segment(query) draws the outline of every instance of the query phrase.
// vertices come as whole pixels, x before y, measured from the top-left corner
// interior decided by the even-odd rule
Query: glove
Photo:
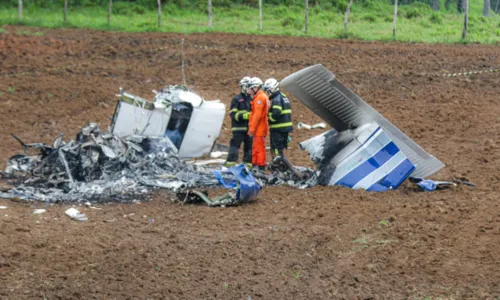
[[[250,114],[251,113],[247,112],[243,114],[243,120],[249,120]]]

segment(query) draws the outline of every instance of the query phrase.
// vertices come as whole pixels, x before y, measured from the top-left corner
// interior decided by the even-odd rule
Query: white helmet
[[[250,77],[246,76],[242,78],[239,82],[240,87],[243,89],[247,87],[249,82],[251,79]]]
[[[262,87],[263,82],[262,81],[260,78],[256,77],[253,77],[249,80],[247,88],[248,87],[249,88],[259,87],[258,88]]]
[[[248,86],[248,84],[251,78],[247,76],[246,76],[242,78],[239,83],[242,93],[246,94],[246,89]]]
[[[264,91],[269,93],[271,94],[279,90],[279,83],[276,79],[272,78],[270,78],[266,80],[263,86]]]

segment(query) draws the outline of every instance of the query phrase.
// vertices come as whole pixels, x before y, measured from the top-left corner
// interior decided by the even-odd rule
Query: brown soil
[[[476,190],[465,187],[429,193],[420,192],[409,183],[392,192],[370,193],[335,187],[317,187],[307,190],[279,187],[266,188],[255,203],[235,208],[212,208],[171,203],[169,192],[156,193],[151,203],[106,205],[101,210],[79,207],[89,218],[88,222],[74,222],[63,214],[68,206],[0,200],[8,208],[0,211],[0,299],[189,299],[423,299],[427,297],[447,299],[499,299],[500,295],[500,211],[499,207],[500,177],[500,73],[489,73],[468,77],[444,78],[442,73],[475,70],[500,66],[499,47],[479,45],[446,45],[390,44],[287,37],[220,34],[194,34],[190,35],[153,33],[131,34],[76,30],[36,30],[44,32],[44,36],[16,36],[17,27],[5,27],[9,34],[0,34],[0,97],[1,129],[0,158],[3,166],[8,157],[20,151],[19,144],[8,135],[13,132],[27,142],[51,142],[62,130],[71,138],[87,121],[95,121],[106,127],[113,112],[118,88],[122,87],[145,97],[152,96],[151,90],[166,84],[181,83],[181,39],[185,37],[186,76],[189,85],[207,99],[221,98],[226,104],[237,90],[238,79],[247,74],[278,79],[309,65],[322,63],[342,81],[427,150],[448,165],[434,178],[449,179],[454,176],[464,176],[479,186]],[[298,149],[299,142],[320,132],[296,130],[290,155],[295,165],[311,165],[307,155]],[[294,120],[310,123],[322,121],[294,99]],[[220,139],[226,144],[231,134],[227,118]],[[41,215],[31,214],[34,207],[46,207],[48,212]]]

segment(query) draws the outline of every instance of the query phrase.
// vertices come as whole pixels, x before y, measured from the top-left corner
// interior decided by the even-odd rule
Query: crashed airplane
[[[301,143],[300,147],[309,152],[311,158],[318,168],[318,183],[322,185],[340,185],[355,189],[364,189],[370,191],[385,191],[396,188],[406,179],[410,176],[417,177],[426,177],[436,173],[445,165],[424,150],[359,97],[337,80],[335,76],[322,65],[318,64],[299,71],[287,77],[281,81],[281,87],[294,96],[334,128],[324,133]]]
[[[297,72],[282,80],[281,87],[301,101],[334,128],[301,143],[301,147],[309,152],[311,158],[317,166],[317,170],[293,166],[285,157],[271,166],[271,174],[251,174],[244,165],[227,170],[218,171],[212,168],[188,163],[185,159],[199,157],[212,152],[220,131],[225,114],[225,105],[217,100],[207,101],[183,86],[168,86],[160,90],[152,102],[122,90],[108,131],[101,132],[96,122],[83,127],[74,140],[64,142],[62,133],[51,146],[40,143],[27,144],[15,136],[26,152],[11,157],[4,172],[0,172],[1,177],[9,181],[13,188],[5,192],[0,192],[0,198],[15,198],[50,202],[129,201],[136,199],[147,199],[152,190],[162,188],[182,194],[182,203],[201,200],[212,206],[236,205],[256,198],[262,185],[286,184],[299,188],[308,188],[317,185],[337,185],[380,192],[395,189],[410,176],[417,177],[427,177],[438,171],[445,165],[429,154],[351,91],[344,86],[323,65],[315,65]],[[206,194],[195,189],[217,187],[221,185],[236,190],[236,194],[230,194],[210,199]],[[301,124],[305,128],[325,128],[323,123],[313,125]],[[40,153],[31,156],[25,155],[28,149],[36,149]]]

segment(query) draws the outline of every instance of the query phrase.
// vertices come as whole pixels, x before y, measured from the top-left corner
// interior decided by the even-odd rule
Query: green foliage
[[[432,24],[436,24],[440,25],[443,24],[443,18],[437,13],[432,13],[429,18],[429,20]]]
[[[411,19],[418,18],[422,16],[418,9],[412,8],[411,8],[404,11],[403,16],[407,19]]]
[[[377,19],[375,16],[371,15],[366,15],[362,17],[362,20],[367,21],[369,23],[374,23],[378,20]]]
[[[145,8],[142,6],[128,3],[124,2],[117,2],[113,4],[112,9],[112,13],[117,15],[130,16],[138,14],[139,15],[143,15],[145,12]]]
[[[346,11],[348,3],[347,1],[337,0],[335,2],[335,6],[339,12],[344,13]]]
[[[156,31],[189,33],[214,31],[221,32],[287,35],[294,36],[304,36],[304,0],[264,0],[263,23],[263,31],[258,30],[258,19],[257,0],[213,0],[214,8],[214,22],[212,27],[207,27],[207,2],[194,0],[162,0],[163,10],[162,28],[157,27],[156,0],[115,0],[111,26],[107,26],[107,10],[108,0],[69,0],[70,15],[67,24],[63,23],[62,7],[64,0],[25,0],[25,9],[22,20],[17,19],[17,0],[0,0],[0,27],[5,24],[17,24],[29,26],[57,28],[62,27],[71,27],[134,32]],[[455,43],[459,42],[472,43],[477,42],[494,44],[500,42],[500,15],[494,14],[486,19],[482,17],[482,1],[470,2],[469,23],[470,25],[467,40],[461,41],[463,15],[457,14],[455,3],[451,6],[450,11],[433,11],[426,1],[400,0],[404,3],[399,8],[399,14],[396,41],[409,42]],[[333,38],[393,41],[392,33],[393,7],[388,0],[355,0],[350,12],[348,34],[344,33],[343,19],[348,0],[310,0],[310,14],[308,36]],[[41,35],[35,30],[22,34]],[[443,7],[446,0],[439,0]]]
[[[292,14],[293,15],[289,15],[282,20],[281,24],[283,27],[287,27],[289,26],[296,29],[300,29],[304,27],[304,21],[296,16]]]
[[[339,39],[359,39],[359,37],[355,34],[349,31],[346,34],[344,30],[340,30],[336,33],[335,37]]]

